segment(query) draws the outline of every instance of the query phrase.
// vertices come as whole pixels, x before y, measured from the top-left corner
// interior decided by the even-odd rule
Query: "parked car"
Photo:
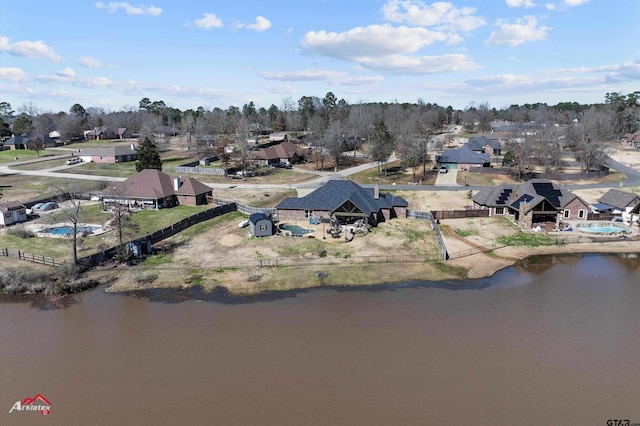
[[[51,210],[58,208],[58,205],[54,202],[46,202],[48,203],[44,203],[38,210],[42,211],[46,211]]]
[[[448,170],[446,166],[441,166],[439,169],[439,173],[448,173]]]
[[[31,208],[31,210],[39,210],[43,204],[46,204],[44,203],[36,203],[38,204],[34,204]]]
[[[65,164],[68,165],[78,164],[78,163],[82,162],[82,159],[77,157],[75,157],[66,161]]]
[[[291,169],[292,167],[291,163],[279,162],[274,164],[274,167],[278,168]]]

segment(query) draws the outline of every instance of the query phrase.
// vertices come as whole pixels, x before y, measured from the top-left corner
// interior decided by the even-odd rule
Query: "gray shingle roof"
[[[400,197],[394,196],[388,193],[380,193],[379,199],[374,199],[374,188],[364,188],[349,180],[331,180],[324,185],[313,192],[301,198],[288,198],[284,200],[276,206],[277,209],[286,210],[325,210],[332,211],[343,205],[346,201],[350,201],[366,214],[377,212],[382,208],[407,207],[408,205],[407,201]]]
[[[469,146],[463,145],[462,147],[455,149],[444,149],[443,153],[436,159],[440,163],[472,164],[480,164],[489,163],[491,159],[489,154],[479,153],[474,152]]]
[[[578,196],[566,189],[547,180],[535,179],[519,185],[509,184],[504,183],[494,188],[484,188],[471,198],[478,204],[489,207],[508,207],[517,210],[522,202],[527,202],[532,208],[536,206],[545,199],[557,209],[563,208]]]
[[[490,139],[483,135],[484,136],[474,136],[470,137],[466,145],[470,147],[474,151],[483,151],[485,146],[489,146],[495,150],[500,150],[501,148],[500,144],[498,141]]]
[[[632,207],[640,203],[640,198],[638,195],[628,192],[615,189],[611,189],[598,200],[600,202],[620,209],[624,209],[628,207]]]

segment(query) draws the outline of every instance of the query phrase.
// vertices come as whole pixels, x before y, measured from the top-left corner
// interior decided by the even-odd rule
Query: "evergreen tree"
[[[138,148],[138,161],[136,161],[136,170],[139,172],[145,169],[153,169],[162,170],[162,160],[161,162],[159,151],[156,145],[147,137],[145,138]]]
[[[372,145],[370,148],[370,155],[374,161],[378,162],[378,174],[380,176],[382,164],[388,160],[393,152],[394,148],[394,139],[388,131],[384,121],[381,119],[376,122],[374,133],[372,139]],[[385,169],[385,179],[386,177],[386,167]]]

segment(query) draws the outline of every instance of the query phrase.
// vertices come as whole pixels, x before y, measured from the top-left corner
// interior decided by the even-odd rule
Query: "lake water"
[[[609,418],[640,422],[640,262],[636,256],[540,256],[503,271],[491,279],[458,283],[417,283],[400,286],[381,286],[370,290],[326,289],[232,300],[217,292],[210,301],[182,300],[180,294],[172,294],[171,303],[104,293],[101,288],[75,296],[75,302],[62,309],[43,310],[30,303],[0,303],[0,425],[207,425],[426,425],[433,424],[478,425],[606,425]],[[36,412],[10,411],[16,401],[41,395],[51,404],[51,414],[43,417]]]

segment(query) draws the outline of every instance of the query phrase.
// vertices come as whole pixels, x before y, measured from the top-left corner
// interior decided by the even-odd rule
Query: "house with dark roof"
[[[600,206],[600,210],[610,211],[614,214],[621,215],[622,219],[626,222],[630,221],[630,216],[633,209],[640,204],[640,196],[634,193],[613,189],[609,189],[599,200]],[[606,209],[608,205],[610,208]]]
[[[268,165],[282,162],[283,163],[295,164],[303,162],[308,154],[308,150],[290,142],[282,142],[282,143],[258,150],[253,159],[258,162],[259,165]]]
[[[557,228],[561,221],[576,220],[586,220],[589,209],[588,203],[568,190],[550,181],[535,179],[519,185],[503,183],[496,187],[488,187],[482,189],[472,197],[474,209],[489,209],[489,216],[506,216],[527,230],[535,225],[554,221]]]
[[[212,189],[208,186],[197,180],[189,176],[185,177],[180,176],[173,178],[174,184],[174,189],[177,200],[180,205],[187,205],[192,206],[208,204],[208,198],[212,197]]]
[[[108,126],[99,126],[101,127],[96,127],[91,130],[83,132],[86,140],[97,140],[114,139],[118,138],[118,132],[110,127]]]
[[[22,203],[15,201],[0,203],[0,225],[8,226],[9,225],[26,221],[27,219],[26,207]]]
[[[435,159],[438,168],[443,166],[451,170],[460,169],[464,169],[468,170],[474,167],[489,167],[491,162],[490,154],[474,152],[471,147],[466,144],[458,148],[445,149],[441,155],[437,155]]]
[[[501,146],[499,140],[491,139],[483,135],[479,136],[471,136],[468,141],[466,145],[471,148],[473,152],[492,155],[501,155]]]
[[[110,163],[110,164],[135,161],[137,160],[137,152],[135,144],[128,144],[126,145],[121,145],[107,146],[92,148],[83,148],[78,156],[85,162],[102,163]]]
[[[342,224],[351,224],[363,219],[367,224],[374,226],[381,222],[396,218],[404,218],[407,214],[408,202],[402,198],[388,193],[381,193],[377,184],[374,188],[364,188],[349,180],[331,180],[316,190],[301,198],[287,198],[276,206],[278,220],[313,221],[317,219],[328,221],[336,221]]]
[[[56,147],[56,141],[47,136],[36,136],[31,133],[24,133],[20,135],[15,135],[10,138],[4,142],[4,146],[11,150],[19,150],[28,149],[28,144],[30,140],[36,138],[42,141],[44,147],[47,148]]]
[[[146,169],[117,184],[112,191],[107,191],[102,203],[106,207],[114,203],[126,204],[133,209],[156,209],[173,207],[181,203],[188,205],[206,204],[212,193],[211,188],[192,178],[177,177],[173,178],[167,174],[155,169]]]

